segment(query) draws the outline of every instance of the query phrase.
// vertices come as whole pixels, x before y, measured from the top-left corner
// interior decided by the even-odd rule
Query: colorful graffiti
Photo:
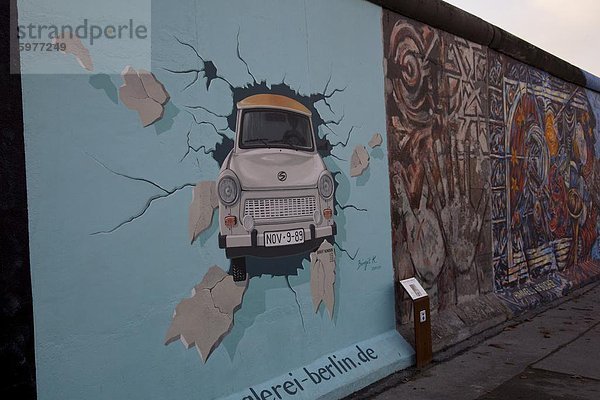
[[[592,258],[592,249],[598,240],[598,196],[597,185],[598,159],[595,153],[597,124],[586,93],[582,88],[566,83],[543,72],[516,62],[509,58],[489,51],[490,70],[489,91],[490,98],[489,119],[492,147],[492,197],[494,284],[496,291],[515,308],[534,305],[543,299],[558,296],[591,280],[600,273],[600,263]]]
[[[433,309],[440,311],[494,290],[515,311],[531,307],[582,285],[600,275],[598,230],[599,164],[598,155],[596,95],[491,50],[387,11],[383,16],[386,77],[386,102],[392,208],[393,255],[397,280],[416,275],[423,283],[432,298]],[[397,293],[399,320],[408,321],[410,303]]]
[[[491,240],[489,229],[489,198],[486,186],[489,172],[489,150],[486,121],[487,87],[487,54],[483,47],[392,13],[384,13],[384,45],[386,72],[386,99],[391,191],[394,262],[397,278],[417,276],[432,296],[432,308],[441,310],[492,290],[489,271]],[[411,305],[405,300],[400,314],[404,321],[410,313],[405,309]]]

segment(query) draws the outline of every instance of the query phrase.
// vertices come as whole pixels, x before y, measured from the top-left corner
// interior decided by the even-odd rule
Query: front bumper
[[[319,247],[323,240],[328,239],[333,243],[333,239],[337,232],[337,227],[334,221],[331,225],[316,228],[314,224],[309,225],[308,229],[304,228],[304,236],[306,239],[304,243],[284,246],[264,247],[264,234],[254,229],[249,234],[235,235],[223,235],[219,234],[219,248],[225,249],[227,259],[248,256],[263,257],[267,258],[272,257],[278,257],[294,255],[314,250]]]

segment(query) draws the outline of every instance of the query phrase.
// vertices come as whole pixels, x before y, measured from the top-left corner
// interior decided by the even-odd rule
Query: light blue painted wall
[[[389,188],[385,135],[384,82],[382,64],[381,9],[364,1],[186,1],[152,3],[152,70],[171,94],[171,109],[180,109],[170,128],[163,122],[156,127],[142,128],[136,113],[112,102],[104,92],[90,86],[89,75],[23,75],[23,87],[38,395],[39,399],[206,399],[226,396],[308,364],[323,356],[394,329],[393,278],[391,255]],[[347,88],[329,99],[336,116],[323,104],[317,106],[322,115],[335,119],[343,114],[345,119],[335,129],[342,141],[352,126],[357,126],[346,148],[336,147],[335,154],[346,161],[327,159],[328,168],[341,170],[346,176],[337,196],[369,212],[346,209],[341,218],[346,219],[339,244],[358,257],[354,261],[338,250],[335,317],[332,322],[322,307],[316,315],[311,308],[309,264],[288,280],[296,293],[289,289],[285,278],[265,276],[252,278],[241,309],[236,313],[234,329],[203,366],[197,351],[187,350],[178,342],[164,347],[164,337],[177,303],[187,296],[212,265],[229,266],[222,250],[218,249],[216,228],[190,247],[187,232],[191,187],[154,202],[142,217],[107,235],[90,235],[117,225],[141,210],[149,197],[159,193],[153,186],[113,174],[95,160],[120,173],[152,180],[168,189],[217,177],[218,165],[207,155],[197,165],[193,156],[179,162],[186,149],[186,134],[192,122],[183,106],[199,104],[221,113],[231,111],[231,95],[226,85],[215,80],[207,93],[203,82],[182,93],[190,77],[168,73],[163,68],[182,68],[196,65],[193,53],[175,41],[173,35],[193,44],[205,58],[214,61],[220,73],[236,86],[252,82],[243,64],[236,58],[236,34],[240,31],[240,51],[257,79],[277,84],[283,80],[302,95],[321,91],[331,74],[330,88]],[[349,161],[355,144],[366,144],[376,131],[384,136],[383,153],[372,153],[369,172],[359,180],[349,177]],[[380,268],[372,271],[358,270],[358,260],[376,256]],[[412,349],[399,337],[399,359],[410,360]],[[204,129],[206,145],[215,144],[216,134]],[[221,127],[226,125],[223,120],[206,114],[206,118]],[[113,85],[122,85],[121,76],[111,75]]]

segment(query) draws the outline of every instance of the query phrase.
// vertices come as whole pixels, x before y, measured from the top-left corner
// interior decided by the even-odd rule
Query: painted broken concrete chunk
[[[62,34],[60,37],[56,37],[52,39],[52,43],[56,45],[65,44],[65,50],[60,50],[61,53],[66,54],[70,54],[74,55],[77,61],[81,67],[89,71],[93,71],[94,69],[93,62],[88,49],[84,46],[79,37],[71,35],[66,36]]]
[[[192,201],[189,208],[189,236],[192,244],[200,234],[211,226],[213,221],[213,211],[218,205],[215,182],[213,181],[201,181],[194,188]]]
[[[334,287],[336,275],[335,272],[336,266],[335,255],[335,251],[332,245],[326,239],[318,249],[310,254],[311,268],[311,279],[310,283],[313,302],[315,312],[317,311],[321,303],[324,303],[328,311],[330,318],[333,318],[335,300]]]
[[[126,66],[121,74],[125,83],[119,89],[119,95],[122,102],[128,108],[137,111],[143,126],[146,127],[161,119],[164,113],[164,105],[169,99],[169,95],[164,87],[151,72],[141,69],[137,71],[130,66]]]
[[[357,145],[354,150],[351,158],[350,173],[351,177],[355,177],[360,176],[368,168],[369,164],[369,160],[370,158],[365,146],[361,145]]]
[[[172,321],[165,338],[165,346],[180,339],[186,348],[196,347],[204,363],[232,328],[234,323],[234,314],[241,306],[244,294],[248,285],[248,279],[242,282],[234,282],[232,277],[216,265],[209,269],[200,284],[196,285],[192,291],[192,297],[182,300],[176,307]]]
[[[369,147],[373,149],[381,145],[383,141],[381,134],[377,133],[375,133],[372,137],[368,143]]]
[[[166,91],[164,87],[155,77],[152,73],[141,68],[138,72],[142,84],[148,95],[148,97],[154,100],[160,104],[165,104],[169,99],[169,95]]]

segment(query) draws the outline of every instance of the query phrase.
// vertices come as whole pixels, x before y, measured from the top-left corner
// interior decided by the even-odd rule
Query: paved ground
[[[351,397],[380,400],[405,399],[441,399],[445,400],[462,399],[567,399],[571,400],[588,399],[600,399],[600,285],[596,284],[593,288],[580,292],[564,302],[520,323],[506,326],[501,333],[445,361],[437,363],[425,370],[403,379],[393,387],[385,388],[385,381]]]

